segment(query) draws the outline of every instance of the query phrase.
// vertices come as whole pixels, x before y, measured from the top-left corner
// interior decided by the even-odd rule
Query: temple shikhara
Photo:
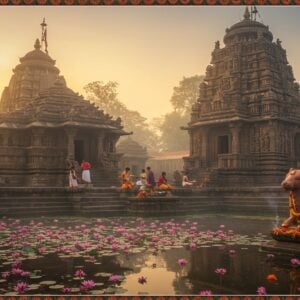
[[[48,55],[47,51],[42,51],[40,41],[36,40],[33,50],[20,59],[20,63],[14,69],[9,85],[3,91],[0,104],[0,176],[7,186],[65,186],[67,182],[67,163],[74,160],[80,164],[83,159],[91,162],[95,184],[102,184],[106,185],[117,179],[118,165],[121,155],[116,153],[115,145],[121,135],[127,134],[122,129],[120,118],[114,120],[108,115],[67,87],[65,79],[59,75],[60,71],[55,65],[55,61]]]
[[[207,66],[205,80],[200,86],[200,95],[192,109],[191,120],[186,129],[190,136],[190,155],[184,158],[186,169],[196,176],[209,176],[212,182],[217,181],[219,185],[243,184],[256,185],[275,185],[279,183],[289,168],[299,166],[300,160],[300,100],[299,85],[295,80],[292,69],[288,62],[286,52],[279,39],[273,42],[273,36],[268,27],[260,22],[256,21],[256,11],[250,14],[247,7],[244,14],[244,19],[227,29],[224,38],[224,48],[218,40],[212,53],[211,63]]]

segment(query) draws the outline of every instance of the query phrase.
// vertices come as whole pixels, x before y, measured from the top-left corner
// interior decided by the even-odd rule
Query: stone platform
[[[300,255],[300,243],[296,243],[286,242],[277,241],[273,240],[261,246],[260,250],[265,252],[272,253],[288,255],[295,256]]]
[[[70,192],[68,188],[58,187],[35,188],[15,187],[0,187],[0,216],[14,217],[33,216],[63,215],[84,216],[122,216],[137,215],[140,213],[144,216],[151,214],[165,215],[180,214],[199,214],[203,213],[216,214],[223,213],[235,215],[264,216],[270,216],[276,218],[285,218],[288,214],[288,193],[284,192],[280,187],[259,187],[245,188],[241,187],[207,188],[203,190],[195,189],[175,188],[172,192],[172,200],[162,196],[158,201],[146,199],[136,199],[132,193],[122,193],[119,188],[113,187],[99,187],[81,188],[74,192]]]
[[[149,216],[153,216],[176,215],[180,214],[180,204],[179,206],[180,197],[176,196],[152,196],[154,197],[149,197],[141,199],[134,197],[129,197],[127,201],[127,211],[130,215]]]

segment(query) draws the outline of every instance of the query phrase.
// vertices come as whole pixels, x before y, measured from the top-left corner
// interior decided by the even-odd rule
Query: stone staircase
[[[122,198],[120,192],[115,188],[107,188],[96,187],[92,188],[84,189],[84,193],[78,194],[74,193],[73,197],[74,209],[76,215],[87,216],[109,216],[122,215],[126,214],[127,204],[126,198]]]
[[[0,216],[13,217],[25,217],[30,216],[34,217],[68,215],[74,215],[73,204],[68,195],[68,189],[64,188],[1,188],[0,195]]]
[[[97,169],[91,169],[91,178],[93,186],[98,187],[110,187],[114,186],[115,187],[119,186],[120,182],[118,179],[115,178],[117,177],[115,173],[116,172],[110,173],[107,171],[105,171]]]

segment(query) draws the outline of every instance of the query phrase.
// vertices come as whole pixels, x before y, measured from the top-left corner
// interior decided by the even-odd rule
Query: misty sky
[[[44,16],[48,25],[48,33],[49,53],[64,76],[68,86],[77,92],[83,93],[83,86],[90,82],[100,80],[106,82],[110,80],[119,82],[119,99],[131,109],[137,110],[147,117],[155,117],[171,111],[170,99],[173,89],[184,76],[200,75],[205,74],[206,67],[210,62],[211,54],[216,40],[222,41],[226,28],[241,20],[245,7],[184,7],[168,6],[164,7],[132,6],[50,7],[0,7],[0,91],[8,85],[13,69],[18,63],[18,59],[33,49],[34,41],[41,36],[40,24]],[[269,26],[275,38],[282,40],[282,45],[287,51],[288,60],[293,68],[296,79],[300,82],[300,59],[299,55],[300,43],[299,31],[300,25],[300,7],[282,7],[258,7],[263,23]]]

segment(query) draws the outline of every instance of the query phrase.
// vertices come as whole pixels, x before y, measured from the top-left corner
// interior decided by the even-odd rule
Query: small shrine
[[[123,155],[120,162],[120,167],[121,169],[125,169],[125,167],[129,167],[131,169],[131,173],[136,176],[138,176],[141,172],[141,170],[146,168],[145,164],[149,156],[148,155],[146,147],[141,146],[140,144],[135,141],[130,137],[127,137],[119,142],[117,145],[117,153],[119,153],[123,154]]]

